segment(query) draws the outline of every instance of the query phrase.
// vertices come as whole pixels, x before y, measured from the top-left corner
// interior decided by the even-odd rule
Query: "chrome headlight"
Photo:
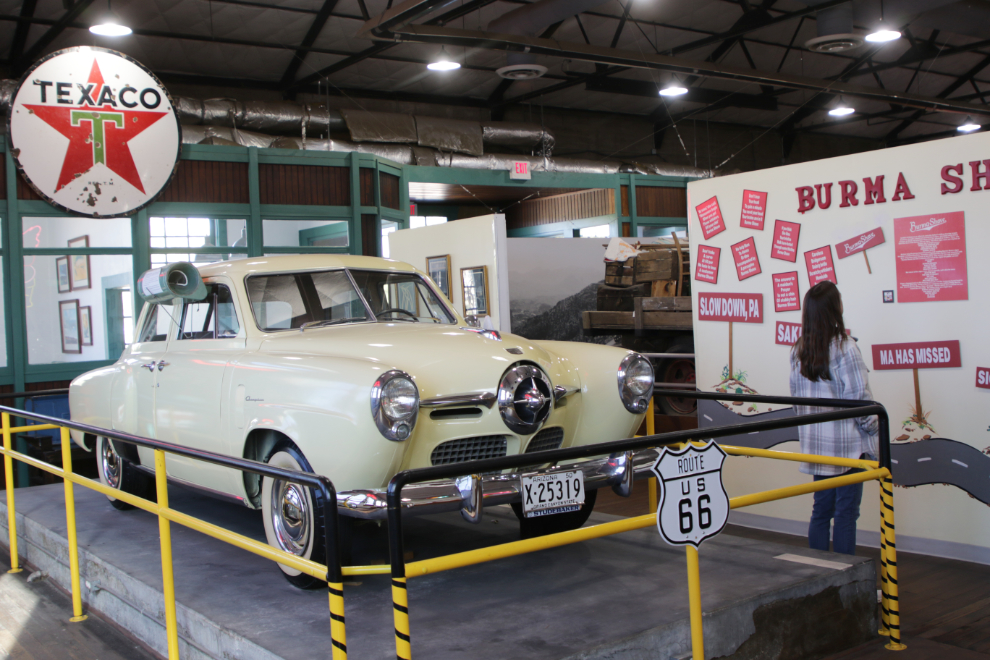
[[[618,386],[621,400],[628,411],[638,414],[646,411],[653,392],[654,384],[654,374],[652,366],[648,359],[637,353],[630,353],[625,356],[618,367]]]
[[[499,386],[498,395],[499,410],[504,422],[509,429],[521,435],[529,435],[537,432],[549,415],[553,406],[553,388],[549,379],[540,368],[530,364],[517,364],[505,372]]]
[[[417,387],[408,374],[397,370],[391,370],[382,374],[373,384],[371,394],[371,409],[373,417],[379,430],[387,439],[395,441],[404,441],[410,436],[415,425],[419,407],[419,393]]]

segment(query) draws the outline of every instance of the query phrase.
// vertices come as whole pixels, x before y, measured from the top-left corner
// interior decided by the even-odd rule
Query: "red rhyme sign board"
[[[773,241],[771,253],[771,258],[788,261],[793,263],[796,262],[797,249],[801,226],[797,223],[779,220],[775,221]]]
[[[976,387],[986,389],[990,389],[990,368],[980,367],[976,367]]]
[[[798,284],[798,275],[797,270],[789,273],[773,274],[773,283],[775,311],[780,312],[801,310],[801,302]]]
[[[697,261],[695,275],[695,280],[716,284],[717,282],[720,257],[720,248],[700,244],[697,255]]]
[[[181,145],[178,119],[167,91],[153,74],[137,62],[115,51],[93,47],[76,47],[55,52],[38,61],[25,75],[14,94],[10,109],[9,130],[17,165],[33,188],[49,203],[64,210],[93,217],[115,217],[132,214],[153,201],[169,182],[176,166]]]
[[[766,206],[768,194],[763,192],[744,190],[740,223],[740,227],[760,230],[764,230],[764,225],[766,210]]]
[[[914,302],[968,300],[968,292],[964,212],[952,212],[939,214],[894,219],[895,249],[898,296],[899,302]]]
[[[699,320],[753,323],[763,323],[763,294],[725,293],[699,293]]]
[[[873,359],[873,369],[878,370],[912,369],[957,367],[961,366],[960,344],[957,339],[948,341],[920,342],[872,345]]]
[[[804,253],[809,281],[809,285],[812,286],[822,281],[828,280],[837,283],[831,252],[831,246],[824,246],[824,247],[809,251]]]
[[[775,343],[779,345],[788,345],[793,346],[802,333],[802,325],[799,323],[792,323],[776,321]]]
[[[712,198],[701,204],[696,207],[699,222],[705,239],[708,240],[726,229],[720,210],[717,197]]]
[[[842,259],[886,242],[882,229],[879,227],[870,231],[837,244],[836,247],[836,252],[838,259]]]
[[[737,276],[740,281],[761,273],[761,270],[755,244],[754,238],[750,237],[742,241],[731,246],[733,257],[737,272]]]

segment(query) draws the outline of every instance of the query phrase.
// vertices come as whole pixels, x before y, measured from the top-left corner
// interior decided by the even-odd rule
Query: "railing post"
[[[690,620],[693,660],[705,660],[702,611],[700,588],[700,573],[698,551],[693,545],[686,545],[686,551]]]
[[[408,597],[401,518],[401,493],[402,483],[394,477],[388,488],[388,524],[395,638],[397,660],[411,660],[411,641],[408,610]]]
[[[332,660],[346,660],[347,656],[343,580],[340,557],[339,522],[335,490],[327,479],[321,478],[321,492],[324,503],[325,539],[327,566],[327,578],[331,624]]]
[[[176,610],[173,571],[170,532],[170,522],[160,513],[164,509],[168,509],[168,497],[166,463],[166,456],[164,450],[154,449],[155,473],[158,509],[162,567],[168,656],[169,660],[179,660]]]
[[[62,461],[62,467],[66,478],[62,479],[64,483],[67,526],[67,535],[70,569],[73,615],[70,619],[71,622],[78,622],[86,620],[87,616],[83,614],[81,598],[80,575],[73,484],[68,477],[72,472],[71,446],[72,442],[68,428],[60,426],[60,434]]]
[[[18,546],[15,505],[14,484],[12,459],[9,453],[12,449],[10,426],[10,414],[5,412],[2,415],[2,428],[3,438],[6,498],[8,514],[8,525],[11,568],[7,573],[18,573],[22,571],[19,565]]]
[[[649,508],[649,513],[655,513],[658,507],[657,481],[655,477],[648,478]],[[648,407],[646,421],[647,435],[651,436],[655,434],[655,412],[654,408],[655,394],[650,399]]]
[[[899,618],[898,574],[897,567],[892,482],[892,478],[888,477],[880,480],[882,506],[881,510],[882,518],[882,547],[881,562],[886,564],[886,581],[882,583],[885,587],[884,596],[887,614],[886,626],[889,634],[889,641],[885,648],[889,650],[902,650],[907,647],[901,641]]]

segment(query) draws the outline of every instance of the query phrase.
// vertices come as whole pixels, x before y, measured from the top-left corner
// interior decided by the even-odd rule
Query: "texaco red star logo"
[[[89,93],[83,93],[83,105],[74,107],[56,107],[48,105],[24,105],[28,109],[70,141],[56,186],[56,192],[75,179],[90,171],[96,163],[101,163],[130,183],[143,193],[144,188],[127,142],[169,113],[119,109],[107,102],[99,106]],[[104,88],[104,80],[98,65],[94,58],[88,82],[97,93]]]

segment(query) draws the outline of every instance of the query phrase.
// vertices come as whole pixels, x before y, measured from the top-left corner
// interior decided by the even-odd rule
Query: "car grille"
[[[502,457],[507,455],[507,437],[502,435],[491,435],[451,440],[440,444],[431,452],[431,464],[435,466],[474,460]]]
[[[564,430],[560,427],[553,427],[543,429],[530,440],[525,453],[530,453],[555,449],[559,448],[563,440],[564,434]]]

